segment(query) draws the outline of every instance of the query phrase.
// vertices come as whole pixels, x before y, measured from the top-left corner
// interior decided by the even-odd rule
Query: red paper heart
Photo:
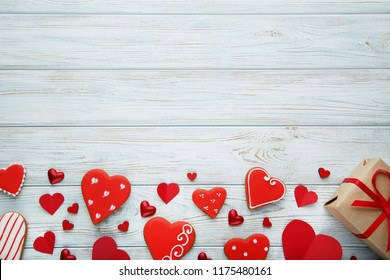
[[[63,220],[62,224],[63,230],[70,230],[74,228],[74,224],[71,223],[67,220]]]
[[[246,178],[246,195],[248,207],[250,209],[255,209],[277,201],[281,199],[285,194],[286,188],[283,182],[278,179],[270,177],[266,170],[260,167],[254,167],[248,171]]]
[[[72,214],[76,214],[78,213],[79,207],[78,203],[74,203],[73,205],[67,208],[67,211]]]
[[[129,227],[129,223],[128,221],[124,221],[121,225],[120,223],[117,228],[118,228],[118,230],[125,232],[127,232]]]
[[[82,193],[92,221],[94,224],[98,224],[119,209],[126,201],[130,195],[131,191],[131,187],[130,183],[126,177],[120,175],[110,176],[103,170],[99,169],[94,169],[87,172],[82,179],[81,185]]]
[[[157,192],[160,198],[167,204],[175,197],[179,194],[180,189],[178,184],[174,183],[167,184],[165,183],[160,183],[157,188]]]
[[[308,191],[307,187],[300,185],[295,188],[294,193],[295,199],[298,207],[301,207],[316,203],[318,199],[318,197],[316,193],[312,191]]]
[[[27,235],[27,225],[26,221],[23,216],[18,213],[14,212],[7,212],[2,215],[0,219],[0,260],[20,260],[24,249],[24,246]]]
[[[266,227],[272,227],[272,223],[270,221],[268,217],[265,217],[263,220],[263,226]]]
[[[321,167],[321,168],[318,169],[318,172],[321,178],[323,179],[328,177],[329,175],[330,177],[330,171],[325,169]]]
[[[104,236],[95,241],[92,251],[92,260],[130,260],[130,256],[124,251],[117,248],[117,243],[111,237],[105,236]]]
[[[207,254],[205,252],[201,252],[200,254],[199,252],[198,259],[199,260],[213,260],[210,258],[208,258]]]
[[[299,220],[293,220],[285,228],[282,235],[282,241],[284,254],[286,260],[340,260],[342,257],[342,248],[339,242],[335,238],[325,235],[320,234],[316,235],[312,227],[306,222]]]
[[[140,208],[141,216],[145,218],[145,217],[149,217],[154,215],[156,212],[156,207],[150,205],[148,201],[142,201],[140,205]]]
[[[215,187],[214,189],[208,190],[199,189],[194,191],[192,195],[192,199],[195,205],[201,210],[205,213],[212,218],[216,217],[221,209],[225,201],[227,194],[226,190],[221,187]]]
[[[15,196],[19,194],[23,185],[26,171],[23,165],[19,164],[12,164],[6,169],[0,169],[0,190],[13,196]]]
[[[226,243],[224,247],[224,251],[226,256],[229,260],[265,260],[267,256],[270,247],[270,243],[268,239],[265,235],[261,234],[254,234],[245,239],[235,238],[231,239]]]
[[[35,239],[33,246],[36,251],[47,254],[53,254],[55,241],[55,235],[53,232],[49,231],[45,233],[43,237],[41,236]]]
[[[64,196],[60,193],[54,193],[53,195],[47,194],[41,196],[39,200],[39,202],[42,208],[47,211],[50,215],[53,215],[59,208],[63,203],[64,201]]]
[[[233,209],[229,211],[228,218],[228,222],[230,226],[236,226],[241,225],[244,221],[244,220],[243,216],[238,215],[237,211],[234,209]]]
[[[61,252],[60,256],[60,260],[76,260],[76,257],[70,253],[71,252],[67,249],[63,249]]]
[[[64,179],[64,175],[65,176],[63,172],[58,172],[56,169],[52,168],[48,170],[48,176],[49,180],[52,185],[60,182]]]
[[[194,181],[197,177],[197,173],[194,172],[190,173],[191,172],[187,173],[187,176],[190,181]]]
[[[179,260],[191,249],[195,241],[195,230],[188,222],[182,221],[171,223],[165,219],[160,217],[151,218],[145,225],[144,230],[144,235],[145,241],[154,260]]]

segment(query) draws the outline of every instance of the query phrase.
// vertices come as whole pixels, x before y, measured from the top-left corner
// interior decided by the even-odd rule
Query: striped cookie
[[[7,212],[1,216],[0,221],[0,260],[17,260],[21,259],[22,254],[27,234],[27,225],[25,220],[23,216],[15,212]]]

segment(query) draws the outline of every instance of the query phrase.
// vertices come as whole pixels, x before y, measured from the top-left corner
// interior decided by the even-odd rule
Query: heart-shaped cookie
[[[130,183],[126,177],[120,175],[110,176],[103,170],[99,169],[94,169],[87,172],[82,179],[81,185],[82,193],[92,221],[95,225],[99,223],[119,209],[126,201],[130,195],[131,189]]]
[[[7,212],[2,215],[0,219],[0,249],[1,247],[0,258],[2,260],[20,260],[22,255],[27,234],[27,224],[23,216],[18,213],[14,212]]]
[[[295,199],[298,207],[301,207],[316,203],[318,199],[318,195],[314,192],[312,191],[308,191],[307,187],[303,186],[304,185],[300,185],[295,188],[294,193]]]
[[[44,234],[44,236],[37,237],[33,243],[33,246],[36,251],[47,254],[53,254],[54,249],[55,241],[56,238],[54,233],[50,231],[49,231]]]
[[[216,187],[210,190],[198,189],[194,191],[192,195],[192,199],[195,205],[201,210],[205,213],[212,218],[216,217],[221,209],[225,201],[227,194],[226,190],[221,187]]]
[[[63,172],[60,172],[53,168],[50,168],[48,171],[48,176],[49,180],[52,185],[56,184],[60,182],[64,179],[65,175]]]
[[[6,169],[0,169],[0,190],[4,191],[4,192],[13,196],[15,196],[19,194],[23,185],[25,177],[26,171],[24,166],[20,164],[12,164]]]
[[[47,211],[50,215],[53,215],[59,208],[63,203],[64,201],[64,196],[60,193],[56,193],[52,195],[48,194],[42,195],[39,200],[39,202],[42,208]]]
[[[171,223],[167,220],[161,217],[156,217],[151,219],[145,224],[144,231],[144,235],[145,241],[154,260],[178,260],[185,256],[192,247],[195,241],[195,230],[188,222],[182,221]]]
[[[333,237],[321,234],[316,235],[312,227],[307,223],[301,220],[293,220],[285,228],[282,235],[282,240],[284,255],[286,260],[340,260],[342,257],[342,248],[339,242]]]
[[[265,235],[261,234],[254,234],[245,239],[237,238],[230,239],[224,246],[224,250],[226,257],[230,260],[265,260],[269,251],[270,245],[269,239]]]
[[[180,190],[179,185],[175,183],[169,183],[171,184],[164,183],[160,183],[157,188],[157,192],[159,196],[165,204],[167,204],[174,198],[179,194]]]
[[[284,197],[286,190],[286,186],[281,180],[271,177],[266,170],[260,167],[254,167],[247,172],[245,185],[246,189],[246,193],[247,203],[249,209],[255,209],[277,201],[278,201]]]
[[[108,236],[104,236],[95,241],[92,251],[92,260],[130,260],[130,256],[124,251],[117,248],[117,244],[114,239]]]

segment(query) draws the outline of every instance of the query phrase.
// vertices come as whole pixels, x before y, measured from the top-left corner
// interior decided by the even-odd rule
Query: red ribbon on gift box
[[[372,199],[372,201],[355,200],[350,206],[371,208],[378,209],[382,210],[380,215],[378,217],[364,233],[358,234],[354,234],[359,238],[364,239],[369,238],[382,223],[387,220],[388,228],[388,239],[387,248],[386,252],[390,251],[390,196],[387,201],[377,188],[376,179],[379,174],[385,174],[390,180],[390,172],[382,169],[377,169],[372,177],[372,184],[374,188],[373,192],[368,186],[358,179],[354,178],[348,178],[344,179],[343,183],[353,183],[358,187]]]

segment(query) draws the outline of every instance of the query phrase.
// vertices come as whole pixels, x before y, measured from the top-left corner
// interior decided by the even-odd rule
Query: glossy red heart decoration
[[[92,251],[92,260],[130,260],[130,256],[124,251],[117,248],[117,244],[113,238],[106,236],[104,236],[95,241]]]
[[[67,249],[63,249],[61,252],[60,256],[60,260],[76,260],[76,257],[70,253],[71,252]]]
[[[6,169],[0,169],[0,189],[4,192],[13,196],[15,196],[19,194],[23,185],[26,171],[23,165],[19,164],[12,164]]]
[[[270,247],[270,243],[268,239],[265,235],[261,234],[254,234],[245,239],[235,238],[231,239],[226,243],[224,247],[224,251],[226,256],[229,260],[265,260],[267,256]]]
[[[74,224],[71,223],[67,220],[63,220],[62,224],[63,230],[70,230],[74,228]]]
[[[117,228],[118,228],[118,230],[125,232],[127,232],[129,227],[129,223],[128,221],[124,221],[121,225],[120,223]]]
[[[330,236],[320,234],[316,235],[312,227],[306,222],[299,220],[293,220],[285,228],[282,235],[282,240],[284,255],[286,260],[340,260],[342,257],[342,248],[339,242],[334,238]]]
[[[233,209],[229,211],[228,218],[228,222],[230,226],[236,226],[241,225],[244,221],[244,220],[243,216],[238,215],[237,211],[234,209]]]
[[[65,176],[63,172],[58,172],[56,169],[52,168],[48,170],[48,176],[49,180],[52,185],[60,182],[64,179],[64,175]]]
[[[20,260],[24,249],[24,245],[26,240],[27,234],[27,225],[26,221],[23,216],[18,213],[14,212],[6,212],[1,216],[0,221],[0,260]]]
[[[210,258],[208,258],[207,254],[204,252],[202,252],[198,254],[198,260],[213,260]]]
[[[148,201],[142,201],[140,205],[140,208],[141,216],[145,218],[145,217],[149,217],[154,215],[156,212],[156,207],[150,205]]]
[[[187,177],[190,181],[194,181],[197,177],[197,173],[193,172],[189,172],[188,174],[187,172]]]
[[[43,209],[47,211],[50,215],[53,215],[59,208],[63,203],[64,201],[64,196],[60,193],[54,193],[53,195],[47,194],[42,195],[39,200],[39,203]]]
[[[36,238],[33,244],[34,249],[39,252],[47,254],[53,254],[55,241],[55,235],[53,232],[49,231],[44,234],[44,236],[43,236]]]
[[[284,183],[280,180],[272,177],[268,174],[266,170],[260,167],[254,167],[247,172],[246,179],[246,192],[247,204],[249,209],[255,209],[277,201],[281,199],[285,195],[286,189]]]
[[[145,241],[154,260],[178,260],[185,256],[192,247],[195,241],[195,230],[188,222],[182,221],[171,223],[165,219],[160,217],[151,218],[145,225],[144,230],[144,235]]]
[[[221,187],[216,187],[210,190],[198,189],[194,191],[192,195],[192,199],[195,205],[201,210],[205,213],[212,218],[216,217],[221,209],[225,201],[227,194],[226,190]]]
[[[272,223],[270,221],[268,217],[265,217],[263,220],[263,226],[266,227],[272,227]]]
[[[350,260],[357,260],[357,257],[355,256],[351,256]]]
[[[131,187],[130,183],[126,177],[120,175],[110,176],[103,170],[99,169],[94,169],[87,172],[82,179],[81,185],[82,193],[92,221],[94,224],[98,224],[119,209],[127,200],[131,192]]]
[[[330,176],[330,171],[325,169],[321,167],[321,168],[318,169],[318,172],[320,176],[322,179],[326,178]]]
[[[318,197],[316,193],[312,191],[308,191],[307,187],[300,185],[295,188],[294,193],[295,199],[298,207],[301,207],[316,203],[318,199]]]
[[[78,203],[73,203],[72,206],[68,207],[67,210],[69,213],[73,214],[77,214],[79,209],[79,207]]]
[[[175,183],[165,184],[167,183],[160,183],[157,188],[157,192],[159,196],[164,202],[166,204],[167,204],[175,197],[179,194],[180,190],[179,185]]]

